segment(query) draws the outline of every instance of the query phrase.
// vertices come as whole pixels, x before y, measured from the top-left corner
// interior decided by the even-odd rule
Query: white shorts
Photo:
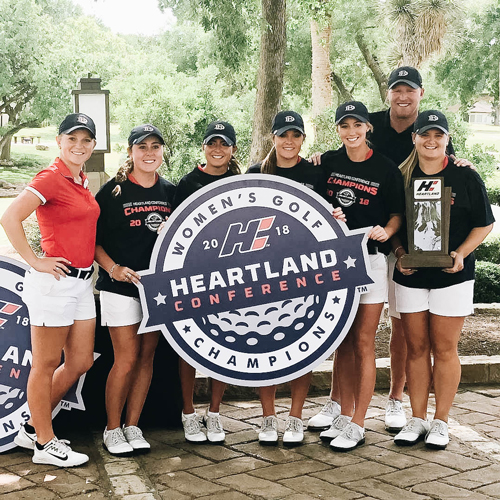
[[[101,317],[101,326],[116,327],[133,325],[141,322],[143,316],[141,304],[138,298],[121,295],[106,291],[100,291]]]
[[[384,303],[387,299],[388,287],[387,272],[387,257],[382,253],[378,253],[374,255],[369,255],[369,258],[371,266],[371,277],[374,281],[374,283],[368,286],[368,292],[361,295],[360,298],[360,304],[373,304]]]
[[[398,319],[402,318],[396,308],[396,301],[395,286],[396,284],[393,279],[395,265],[397,260],[393,253],[391,252],[388,257],[388,312],[389,316]]]
[[[39,272],[31,267],[25,276],[24,281],[22,298],[28,308],[31,325],[37,326],[58,327],[73,325],[74,321],[92,319],[96,317],[96,311],[93,290],[93,279],[85,280],[70,276],[62,277],[58,281],[52,274]]]
[[[401,313],[412,313],[426,311],[439,316],[462,317],[467,316],[473,313],[473,304],[474,282],[475,281],[471,280],[444,288],[433,289],[409,288],[396,283],[396,304],[397,310]]]

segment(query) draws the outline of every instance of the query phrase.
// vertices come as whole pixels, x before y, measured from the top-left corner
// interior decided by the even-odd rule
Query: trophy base
[[[414,254],[406,254],[401,257],[401,266],[405,268],[448,268],[453,267],[453,258],[448,255],[444,255]]]

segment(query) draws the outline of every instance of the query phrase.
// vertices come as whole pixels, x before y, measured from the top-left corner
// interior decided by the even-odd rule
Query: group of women
[[[56,137],[61,153],[52,166],[40,172],[8,209],[0,220],[13,245],[31,267],[26,275],[23,296],[30,312],[33,360],[28,386],[28,400],[31,416],[15,438],[17,445],[34,450],[33,462],[72,467],[86,462],[89,456],[73,451],[66,441],[55,438],[50,414],[71,385],[92,366],[95,323],[95,310],[91,279],[94,259],[100,265],[97,287],[100,291],[103,326],[108,326],[114,350],[114,363],[106,383],[107,424],[102,437],[108,452],[119,455],[151,447],[137,425],[149,388],[158,333],[137,334],[142,315],[136,284],[141,280],[138,271],[148,268],[150,255],[159,231],[173,209],[201,187],[242,172],[234,155],[237,149],[235,128],[223,120],[209,124],[202,145],[205,161],[181,179],[177,188],[156,173],[163,159],[163,135],[154,125],[146,124],[133,128],[128,139],[127,161],[93,199],[83,169],[95,146],[96,128],[91,118],[79,112],[65,118]],[[494,221],[481,179],[472,169],[455,167],[445,154],[449,133],[445,116],[435,110],[418,116],[413,137],[415,150],[401,168],[371,148],[368,138],[372,128],[366,106],[353,100],[338,107],[335,121],[343,147],[323,154],[316,165],[301,158],[300,151],[306,135],[301,115],[291,111],[278,112],[272,125],[272,150],[261,163],[251,166],[247,172],[284,176],[314,190],[332,204],[333,215],[352,229],[370,226],[368,250],[374,283],[362,297],[353,323],[336,356],[341,412],[320,435],[333,449],[346,451],[365,442],[364,420],[375,386],[375,334],[388,289],[387,255],[392,251],[398,260],[395,273],[397,309],[401,312],[408,349],[407,376],[413,417],[395,438],[396,445],[408,445],[425,438],[427,446],[444,448],[448,441],[446,421],[460,378],[457,344],[464,317],[472,312],[474,261],[472,253],[490,231]],[[453,266],[444,270],[402,269],[401,256],[408,252],[404,213],[404,188],[416,177],[438,176],[452,189],[450,244]],[[195,369],[180,359],[180,371],[183,400],[182,422],[187,441],[221,443],[226,436],[218,413],[226,384],[213,379],[210,404],[204,415],[197,414],[193,404]],[[291,382],[292,402],[283,437],[284,445],[297,445],[303,441],[302,410],[312,374],[306,374]],[[278,421],[274,406],[275,386],[260,388],[263,418],[258,440],[263,444],[278,443]],[[35,255],[26,238],[21,222],[36,210],[40,227],[43,256]],[[428,396],[432,381],[436,397],[436,413],[430,425],[426,418]],[[355,178],[358,185],[375,188],[346,193],[338,179]],[[146,206],[155,210],[134,210]]]

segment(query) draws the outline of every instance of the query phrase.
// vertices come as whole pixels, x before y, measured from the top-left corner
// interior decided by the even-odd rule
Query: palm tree
[[[462,0],[387,0],[382,7],[383,15],[387,16],[394,24],[396,29],[396,42],[392,60],[393,66],[409,65],[418,68],[434,54],[438,54],[442,49],[445,36],[450,30],[450,26],[455,22],[462,12]]]

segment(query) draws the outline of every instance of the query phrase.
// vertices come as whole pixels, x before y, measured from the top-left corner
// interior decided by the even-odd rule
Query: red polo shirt
[[[37,208],[36,212],[41,234],[41,246],[46,255],[50,257],[63,257],[69,260],[72,266],[83,268],[89,267],[94,262],[94,257],[97,220],[100,212],[99,206],[88,188],[88,181],[85,175],[81,172],[82,185],[75,183],[69,168],[57,157],[51,166],[37,174],[27,188],[30,191],[40,198],[42,204]]]

